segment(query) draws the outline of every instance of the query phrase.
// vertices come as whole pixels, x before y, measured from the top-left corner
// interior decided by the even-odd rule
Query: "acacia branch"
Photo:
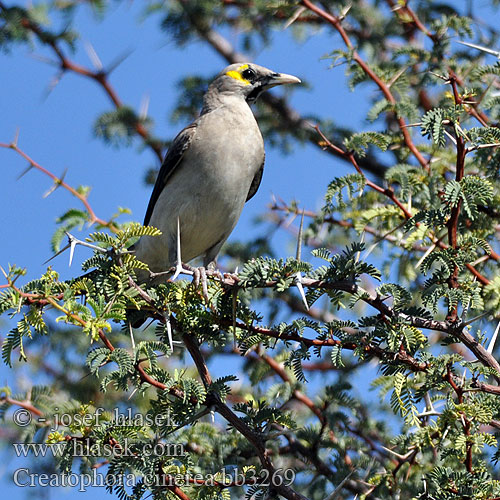
[[[358,64],[365,73],[379,88],[389,103],[395,105],[397,102],[388,85],[379,78],[376,74],[361,57],[354,47],[349,37],[343,27],[339,18],[332,15],[308,0],[302,0],[301,4],[322,18],[336,29],[340,35],[348,49],[351,51],[353,60]],[[422,167],[428,172],[430,171],[429,163],[423,156],[413,142],[412,138],[404,118],[397,116],[397,121],[406,145],[410,150]]]
[[[493,368],[500,374],[500,365],[490,353],[465,330],[466,324],[446,321],[437,321],[396,312],[390,307],[385,304],[384,299],[378,296],[372,296],[365,293],[359,299],[377,310],[384,316],[390,319],[401,319],[409,324],[418,328],[440,331],[456,337],[473,352],[483,365]],[[309,346],[327,346],[342,345],[343,348],[350,349],[356,348],[356,344],[343,343],[339,340],[331,339],[322,340],[318,339],[309,339],[293,334],[282,334],[273,330],[237,322],[237,327],[279,339],[301,342]],[[378,346],[368,344],[363,346],[364,351],[385,360],[389,356],[394,356],[393,360],[398,360],[417,371],[423,371],[427,367],[425,363],[420,363],[402,349],[397,353],[389,353]],[[343,291],[353,295],[361,291],[357,284],[347,281],[327,281],[303,277],[301,281],[304,287],[318,288]],[[30,294],[23,292],[8,279],[9,285],[22,296],[30,299],[30,304],[34,304],[38,300],[42,300],[58,309],[73,320],[83,326],[87,325],[85,320],[63,308],[53,298],[38,294]],[[207,270],[207,275],[214,277],[227,288],[241,288],[240,280],[237,274],[226,274],[222,277],[215,271]],[[160,389],[166,389],[165,385],[151,378],[138,363],[137,368],[142,379]],[[260,288],[273,288],[278,283],[274,280],[255,285]],[[99,335],[109,350],[113,350],[111,344],[107,344],[106,337],[103,331],[99,329]],[[203,358],[197,360],[201,367],[204,362]],[[233,322],[226,322],[225,327],[232,326]],[[209,386],[208,375],[208,371],[204,376]],[[156,316],[156,311],[152,310],[151,312]],[[194,354],[197,349],[192,346]],[[161,316],[159,319],[165,321]]]
[[[456,250],[458,245],[457,240],[457,235],[458,225],[462,202],[460,198],[457,203],[451,208],[450,218],[448,222],[448,242],[451,248]],[[461,134],[456,131],[456,172],[455,179],[458,183],[463,179],[465,170],[465,160],[466,154],[465,141]],[[448,280],[448,286],[453,289],[461,287],[458,281],[459,269],[458,264],[455,263],[453,271]],[[450,82],[452,87],[455,105],[462,105],[462,100],[459,94],[454,73],[450,71]],[[457,321],[458,311],[458,303],[449,312],[448,319],[453,322]]]
[[[37,416],[42,416],[43,412],[37,408],[29,401],[20,401],[11,397],[3,394],[0,398],[0,403],[5,403],[9,404],[13,406],[18,406],[22,408],[27,410]]]
[[[263,467],[269,471],[271,477],[275,477],[277,472],[267,450],[262,436],[252,429],[242,420],[217,396],[213,398],[213,405],[216,411],[222,416],[241,434],[252,444],[256,451]],[[212,383],[212,379],[196,338],[185,331],[183,334],[183,340],[195,364],[204,385],[208,389]],[[289,500],[307,500],[307,498],[285,485],[274,484],[273,488],[278,493]]]
[[[34,168],[43,173],[52,179],[56,187],[61,186],[69,192],[80,201],[82,202],[88,214],[90,224],[96,223],[102,226],[107,227],[112,231],[116,231],[115,225],[110,221],[106,221],[98,217],[97,216],[89,203],[86,196],[80,193],[71,186],[66,183],[63,179],[58,177],[47,169],[34,160],[18,147],[16,143],[6,144],[8,143],[0,143],[0,148],[11,149],[14,151],[29,163],[29,168]]]
[[[386,0],[387,3],[396,14],[401,21],[404,22],[404,17],[411,19],[411,24],[417,29],[427,36],[435,44],[439,44],[440,40],[438,36],[430,31],[419,18],[415,11],[408,5],[408,1],[403,4],[398,2],[398,6],[393,0]],[[479,102],[474,102],[466,108],[467,113],[476,118],[479,123],[484,126],[488,126],[489,120],[488,116],[483,112],[478,109]],[[456,78],[457,83],[463,88],[463,81],[457,77]]]
[[[268,206],[271,211],[283,212],[286,214],[293,214],[293,216],[301,216],[304,212],[304,216],[314,219],[321,219],[323,223],[334,225],[347,229],[354,229],[354,224],[348,220],[338,219],[330,215],[326,216],[310,210],[299,209],[296,207],[287,205],[284,201],[281,205],[276,201]],[[406,249],[407,241],[393,235],[394,230],[391,230],[384,233],[368,225],[363,227],[363,231],[373,236],[378,242],[384,240],[394,244]],[[418,252],[425,252],[429,250],[430,247],[412,243],[411,248]],[[286,221],[282,218],[274,219],[270,218],[279,225],[280,225]]]
[[[406,220],[411,218],[412,214],[397,198],[393,190],[389,188],[385,189],[373,182],[367,179],[358,164],[352,152],[346,152],[334,144],[320,131],[319,127],[316,126],[316,129],[327,146],[335,151],[340,155],[345,156],[353,165],[359,173],[365,177],[367,185],[378,192],[385,195],[398,206],[403,213]],[[458,216],[460,212],[460,202],[456,208],[456,213],[450,218],[449,225],[451,228],[450,246],[456,248],[456,230],[458,222]],[[470,263],[466,263],[465,266],[483,285],[488,285],[491,281],[484,276]],[[461,164],[461,179],[463,176],[466,150],[462,142],[461,154],[457,154],[457,173],[459,170],[458,165]],[[445,249],[449,247],[439,239],[433,238],[435,245],[441,249]],[[488,257],[497,261],[500,260],[500,256],[491,250]],[[456,270],[455,280],[458,279],[458,266]],[[417,227],[421,224],[416,223]]]
[[[318,125],[314,127],[323,140],[329,148],[335,151],[338,155],[343,157],[352,164],[358,173],[365,179],[366,185],[390,199],[404,214],[405,219],[409,219],[413,216],[402,203],[397,198],[393,190],[389,188],[384,188],[366,178],[366,176],[361,169],[352,151],[345,151],[331,142],[321,131]]]
[[[23,28],[27,29],[34,34],[40,43],[49,47],[57,58],[60,68],[62,72],[69,71],[92,80],[100,86],[111,101],[117,110],[122,108],[123,104],[116,91],[110,83],[108,78],[109,73],[102,69],[96,70],[92,70],[84,67],[70,60],[64,53],[64,52],[53,35],[43,30],[44,29],[27,15],[21,18],[20,22]],[[153,141],[151,136],[143,124],[138,121],[134,124],[135,133],[144,140],[144,144],[151,149],[161,163],[163,160],[162,148],[159,142]],[[0,9],[5,12],[9,9],[0,1]]]

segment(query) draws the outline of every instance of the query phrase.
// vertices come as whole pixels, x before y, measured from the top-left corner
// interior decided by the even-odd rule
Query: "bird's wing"
[[[162,191],[175,170],[181,162],[185,153],[190,145],[196,132],[197,122],[195,122],[183,129],[176,137],[168,150],[163,162],[154,186],[153,191],[147,209],[144,221],[144,225],[148,225],[150,220],[156,203]]]
[[[256,193],[260,185],[262,179],[264,167],[265,159],[264,159],[260,168],[253,178],[249,191],[247,196],[246,201],[249,201]]]

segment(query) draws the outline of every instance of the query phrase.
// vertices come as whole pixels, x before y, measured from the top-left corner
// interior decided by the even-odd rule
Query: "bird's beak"
[[[294,76],[286,74],[280,73],[276,73],[271,75],[267,83],[266,82],[266,87],[273,87],[279,85],[286,84],[290,84],[301,83],[300,79]]]

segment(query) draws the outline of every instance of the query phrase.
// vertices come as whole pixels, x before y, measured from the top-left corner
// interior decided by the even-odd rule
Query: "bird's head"
[[[220,72],[210,86],[209,90],[213,90],[219,93],[226,93],[241,96],[249,103],[254,102],[262,92],[272,87],[284,84],[301,83],[300,79],[291,75],[276,72],[261,66],[251,63],[237,63],[229,66]]]

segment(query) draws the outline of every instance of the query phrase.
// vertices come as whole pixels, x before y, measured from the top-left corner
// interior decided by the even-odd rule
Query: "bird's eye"
[[[241,73],[242,77],[246,79],[247,80],[252,80],[254,77],[255,79],[256,74],[254,70],[250,68],[247,68]]]

